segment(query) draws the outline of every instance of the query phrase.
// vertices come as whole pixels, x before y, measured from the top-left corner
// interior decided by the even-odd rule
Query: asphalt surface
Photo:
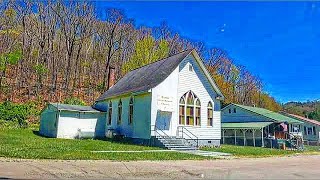
[[[187,160],[183,161],[137,161],[123,162],[94,160],[85,161],[81,160],[77,161],[43,160],[24,160],[0,158],[0,178],[7,179],[69,179],[134,179],[320,179],[320,173],[319,168],[320,156],[313,156],[308,156],[277,157],[267,158],[245,159],[232,159],[196,161]]]

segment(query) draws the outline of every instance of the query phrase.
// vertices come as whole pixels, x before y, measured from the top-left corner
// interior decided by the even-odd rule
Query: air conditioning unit
[[[107,129],[106,133],[106,137],[109,138],[113,138],[115,134],[115,130],[113,129]]]

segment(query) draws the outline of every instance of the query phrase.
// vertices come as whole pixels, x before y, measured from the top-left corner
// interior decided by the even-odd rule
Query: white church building
[[[169,139],[183,139],[187,142],[191,143],[195,146],[219,146],[221,137],[221,123],[220,102],[224,97],[212,78],[199,56],[195,50],[188,50],[147,65],[129,72],[108,90],[98,98],[92,107],[97,110],[103,112],[105,119],[104,126],[99,125],[95,127],[103,128],[106,135],[120,135],[128,138],[132,138],[136,143],[151,145],[158,145]],[[95,131],[101,131],[101,129],[95,129]]]
[[[150,143],[153,137],[161,136],[170,137],[175,137],[195,140],[199,146],[204,145],[220,145],[221,133],[221,123],[220,102],[223,98],[222,94],[206,69],[204,64],[195,50],[188,50],[134,70],[128,73],[106,92],[98,98],[93,108],[107,112],[106,123],[106,131],[112,130],[127,137],[130,137],[142,142]]]

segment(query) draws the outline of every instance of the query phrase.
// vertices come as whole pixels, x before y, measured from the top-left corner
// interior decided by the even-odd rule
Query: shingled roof
[[[96,101],[101,101],[110,97],[118,96],[126,93],[135,92],[146,91],[156,86],[166,79],[174,70],[180,63],[183,59],[191,53],[192,49],[191,50],[187,50],[177,54],[155,62],[134,70],[129,72],[122,78],[113,86],[98,98]]]

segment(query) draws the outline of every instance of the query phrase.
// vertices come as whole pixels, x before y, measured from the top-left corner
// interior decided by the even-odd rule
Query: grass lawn
[[[95,153],[90,151],[132,151],[155,150],[161,150],[160,148],[135,145],[128,142],[115,142],[104,140],[73,140],[50,138],[41,137],[36,134],[30,129],[17,129],[13,130],[5,129],[0,129],[0,157],[31,159],[58,159],[69,160],[74,159],[111,160],[123,161],[132,160],[189,160],[214,159],[209,157],[205,157],[182,153],[174,152],[109,152]],[[281,156],[297,154],[320,154],[320,146],[305,146],[305,151],[288,151],[275,149],[256,147],[227,145],[223,145],[219,148],[203,148],[201,150],[230,153],[237,157],[260,157]]]
[[[118,160],[122,161],[131,160],[175,160],[198,159],[209,159],[205,157],[192,155],[183,153],[173,152],[116,152],[94,153],[90,151],[130,151],[153,150],[161,149],[159,148],[135,145],[123,142],[123,143],[100,140],[73,140],[50,138],[45,138],[34,134],[32,130],[28,129],[8,130],[0,129],[0,157],[20,158],[29,159],[62,159],[66,160],[75,159],[92,159],[96,160],[100,159],[109,160]]]
[[[221,147],[219,148],[202,148],[202,150],[220,152],[230,153],[237,157],[265,157],[278,156],[282,156],[298,154],[320,154],[319,147],[305,146],[305,150],[303,151],[293,151],[276,149],[257,147],[245,146],[225,145],[221,145]]]
[[[313,154],[312,153],[320,152],[320,146],[304,146],[306,152]]]

